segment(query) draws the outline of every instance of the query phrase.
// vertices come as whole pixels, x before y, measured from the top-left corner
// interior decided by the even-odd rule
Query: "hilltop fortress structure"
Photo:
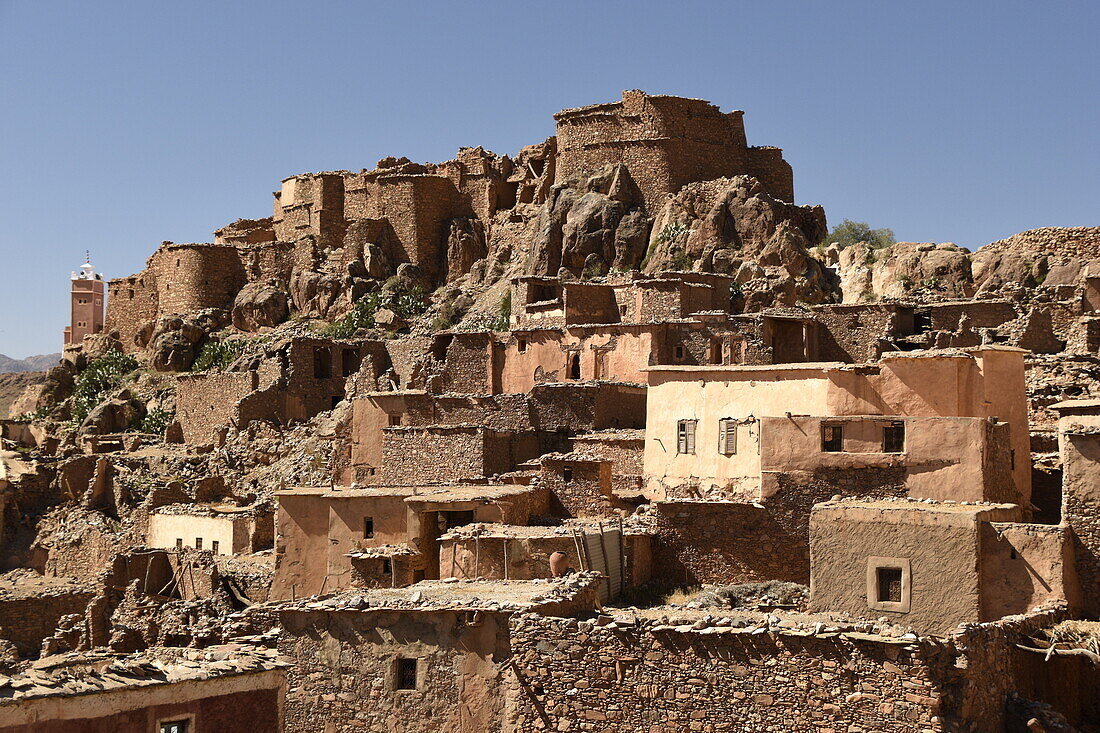
[[[473,147],[440,164],[385,157],[374,169],[298,174],[280,182],[271,218],[236,220],[202,244],[162,243],[139,274],[110,281],[105,323],[94,318],[104,284],[89,263],[73,278],[74,322],[62,362],[0,428],[0,733],[64,730],[458,733],[656,733],[670,729],[706,733],[982,733],[1096,730],[1100,703],[1100,228],[1040,229],[992,245],[987,259],[949,244],[829,245],[824,210],[794,203],[793,174],[778,148],[747,146],[743,115],[697,100],[625,91],[621,100],[558,112],[555,136],[506,157]]]
[[[794,198],[792,170],[777,147],[748,147],[741,111],[725,113],[706,101],[648,94],[635,90],[623,93],[622,101],[566,110],[555,115],[557,136],[522,150],[516,158],[493,155],[480,148],[461,148],[456,159],[438,164],[417,164],[402,158],[383,158],[374,170],[322,172],[285,178],[275,195],[272,218],[240,221],[217,230],[212,244],[163,243],[140,274],[109,281],[108,330],[119,330],[124,346],[131,349],[141,325],[163,314],[192,312],[206,308],[229,308],[244,285],[275,280],[289,287],[298,307],[308,309],[314,293],[309,283],[291,283],[294,273],[315,271],[331,259],[332,268],[346,270],[350,263],[363,262],[366,275],[392,273],[401,262],[416,265],[434,286],[458,278],[487,253],[485,244],[498,221],[495,216],[524,204],[543,204],[563,182],[585,178],[608,169],[626,171],[609,182],[611,197],[636,203],[653,216],[668,196],[693,182],[745,175],[755,177],[772,197],[790,203]]]

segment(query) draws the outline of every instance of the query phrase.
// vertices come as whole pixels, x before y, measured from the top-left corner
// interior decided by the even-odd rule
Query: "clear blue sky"
[[[88,249],[108,278],[136,273],[160,241],[210,241],[212,230],[239,217],[268,216],[279,179],[298,172],[369,167],[386,154],[424,161],[449,160],[461,144],[510,153],[553,134],[552,114],[559,109],[616,99],[628,88],[709,99],[724,110],[744,109],[750,144],[780,145],[794,167],[797,200],[824,205],[831,223],[850,218],[893,228],[900,240],[953,241],[972,248],[1029,228],[1051,225],[1097,225],[1100,196],[1100,3],[1093,2],[566,2],[163,2],[65,2],[0,0],[0,241],[5,283],[0,300],[0,352],[15,357],[59,350],[68,307],[68,276]]]

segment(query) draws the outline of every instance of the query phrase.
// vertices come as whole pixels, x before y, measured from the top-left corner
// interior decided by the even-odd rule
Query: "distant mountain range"
[[[57,365],[61,358],[61,353],[56,353],[52,354],[31,356],[21,360],[17,360],[4,355],[0,354],[0,373],[32,372],[46,370]]]

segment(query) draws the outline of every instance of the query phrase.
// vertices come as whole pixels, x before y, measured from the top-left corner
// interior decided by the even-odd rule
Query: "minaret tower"
[[[65,328],[64,341],[66,345],[81,342],[86,335],[98,333],[103,329],[104,321],[105,284],[102,275],[96,272],[90,261],[90,253],[86,253],[86,260],[79,272],[71,273],[71,325]]]

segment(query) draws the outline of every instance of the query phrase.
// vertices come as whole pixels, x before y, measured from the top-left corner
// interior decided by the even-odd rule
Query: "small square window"
[[[211,550],[214,554],[218,554],[219,550],[219,541],[215,541],[217,540],[211,542]]]
[[[899,421],[883,427],[883,452],[888,453],[900,453],[904,452],[905,438],[905,427],[904,422]]]
[[[388,422],[390,426],[400,426],[402,423],[402,416],[399,414],[390,414],[388,417]]]
[[[417,690],[418,666],[418,659],[397,658],[395,669],[395,689],[400,690]]]
[[[901,587],[902,581],[902,569],[894,567],[876,567],[877,593],[876,602],[901,603],[902,597]]]
[[[176,538],[175,545],[176,549],[178,550],[183,549],[183,539],[181,538]]]
[[[159,723],[159,733],[189,733],[190,729],[190,719],[179,719],[181,720],[163,721]]]
[[[893,557],[870,557],[867,562],[866,585],[867,605],[871,610],[907,613],[911,611],[911,567],[909,559]]]
[[[195,549],[201,550],[203,546],[203,540],[201,537],[197,537],[195,541]]]
[[[843,427],[839,425],[824,425],[822,428],[822,450],[826,452],[843,452]]]
[[[681,454],[695,454],[695,440],[697,420],[680,420],[677,425],[677,452]]]
[[[517,349],[519,353],[525,353],[528,348],[528,343],[526,339],[518,339]]]
[[[564,466],[562,474],[564,483],[570,483],[573,478],[573,470],[571,466]]]
[[[374,537],[374,525],[372,517],[365,517],[363,521],[363,535],[364,539],[370,539]]]
[[[674,358],[678,361],[684,360],[684,346],[676,346],[674,353],[675,354]]]

